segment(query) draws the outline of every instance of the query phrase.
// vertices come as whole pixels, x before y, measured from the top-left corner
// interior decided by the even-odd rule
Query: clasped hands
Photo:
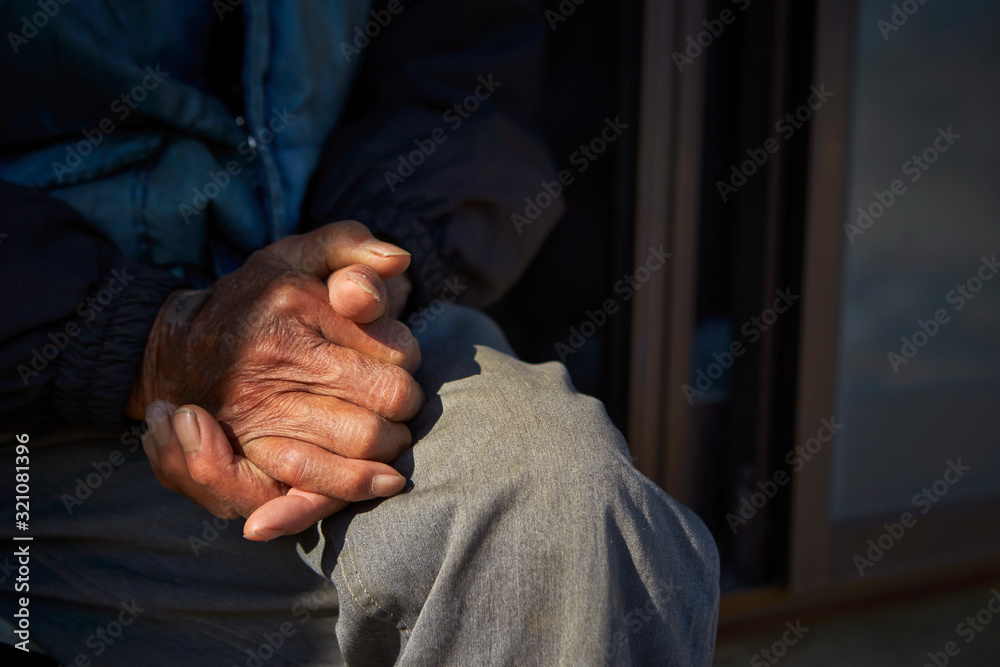
[[[403,249],[375,239],[361,223],[350,221],[331,224],[308,234],[287,237],[253,254],[242,267],[205,290],[174,292],[163,305],[151,332],[126,411],[130,418],[146,419],[149,429],[141,441],[157,478],[164,487],[186,496],[223,518],[247,517],[243,536],[258,542],[301,531],[355,501],[396,495],[406,482],[389,464],[413,442],[405,423],[416,414],[425,398],[412,376],[420,362],[419,346],[406,326],[397,321],[410,288],[404,272],[411,258]]]

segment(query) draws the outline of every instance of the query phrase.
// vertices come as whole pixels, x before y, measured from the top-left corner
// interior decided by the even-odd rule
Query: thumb
[[[253,541],[268,541],[278,536],[298,533],[308,528],[322,519],[341,510],[348,505],[348,501],[292,488],[286,495],[275,498],[258,508],[247,520],[244,526],[244,538]]]
[[[185,405],[176,411],[173,422],[174,432],[182,450],[188,473],[193,485],[187,494],[208,508],[204,498],[228,506],[243,516],[247,516],[254,510],[274,498],[281,495],[284,487],[239,453],[235,452],[225,432],[213,416],[199,406]]]
[[[281,485],[240,454],[235,453],[222,427],[207,411],[196,405],[185,405],[176,412],[174,428],[184,454],[191,477],[200,486],[198,491],[216,502],[221,502],[249,518],[244,527],[244,537],[254,541],[267,541],[281,535],[301,532],[321,519],[344,508],[349,502],[291,488],[286,495],[281,495]]]
[[[261,251],[272,255],[301,271],[313,275],[322,280],[338,270],[354,264],[361,264],[371,267],[384,279],[400,274],[409,266],[410,254],[398,246],[376,239],[364,225],[355,221],[343,221],[331,224],[305,234],[289,236],[274,243]]]

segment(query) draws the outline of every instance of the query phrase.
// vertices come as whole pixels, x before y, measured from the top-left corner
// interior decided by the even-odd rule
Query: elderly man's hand
[[[267,475],[245,457],[236,452],[219,423],[201,407],[190,405],[177,409],[169,403],[155,401],[147,410],[148,432],[143,435],[142,444],[157,477],[165,487],[188,497],[218,516],[229,519],[245,515],[244,537],[253,541],[267,541],[281,535],[297,533],[345,507],[349,501],[291,488],[278,482]]]
[[[211,431],[199,435],[217,445],[219,432],[229,437],[231,461],[217,448],[210,450],[217,465],[235,465],[250,482],[245,489],[207,496],[190,483],[212,488],[212,466],[179,467],[176,457],[159,455],[155,446],[147,450],[161,483],[190,496],[219,515],[249,514],[263,503],[294,489],[289,495],[308,499],[279,501],[287,507],[304,501],[311,509],[305,514],[332,513],[348,502],[395,495],[406,481],[388,465],[412,442],[404,422],[416,414],[425,397],[411,375],[421,361],[417,344],[404,325],[386,316],[388,291],[383,280],[401,275],[410,261],[407,252],[374,239],[362,224],[343,221],[302,236],[288,237],[252,255],[245,265],[207,290],[175,293],[162,308],[151,333],[127,412],[138,420],[150,405],[151,433],[143,444],[166,446],[183,442],[184,428],[210,423]],[[188,402],[208,410],[180,409],[170,422],[170,429],[158,432],[157,418]]]

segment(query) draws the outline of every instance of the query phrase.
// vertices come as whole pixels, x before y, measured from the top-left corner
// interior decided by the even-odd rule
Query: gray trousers
[[[718,556],[712,539],[701,521],[635,470],[621,434],[611,425],[600,402],[576,393],[561,363],[530,365],[516,359],[496,325],[481,313],[449,306],[419,336],[424,361],[417,375],[429,400],[411,424],[415,445],[393,464],[410,480],[399,497],[355,504],[305,533],[259,544],[242,540],[242,522],[221,520],[158,485],[140,448],[91,434],[60,434],[57,444],[31,447],[31,510],[30,543],[30,592],[14,592],[18,564],[9,547],[0,566],[3,616],[11,620],[18,597],[29,596],[31,639],[64,665],[337,665],[549,665],[710,665],[718,610]],[[15,509],[5,503],[0,530],[11,545]],[[2,479],[13,480],[14,454],[4,452]]]

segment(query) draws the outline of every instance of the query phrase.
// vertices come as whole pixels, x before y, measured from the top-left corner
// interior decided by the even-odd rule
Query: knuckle
[[[279,481],[294,487],[300,486],[307,477],[309,472],[310,463],[307,457],[296,448],[288,447],[282,447],[276,455],[275,467]]]
[[[207,465],[200,461],[193,462],[189,460],[188,465],[189,475],[194,482],[200,486],[207,487],[214,486],[218,479],[217,471],[212,466]]]
[[[407,370],[415,370],[419,365],[421,358],[419,343],[407,326],[401,322],[394,320],[387,320],[386,326],[390,327],[389,338],[391,350],[390,355],[390,362]]]
[[[415,382],[409,374],[401,368],[391,365],[386,372],[386,378],[383,384],[382,391],[383,405],[387,414],[396,415],[407,412],[411,407],[416,396]]]
[[[352,435],[352,451],[356,458],[372,460],[379,455],[383,438],[383,420],[376,415],[370,413],[366,416],[356,419]]]
[[[292,277],[286,276],[271,283],[265,291],[263,300],[268,309],[278,314],[287,314],[300,309],[306,295],[299,281]]]
[[[368,228],[357,220],[351,219],[334,222],[332,226],[337,232],[346,232],[348,233],[362,231],[367,232]]]
[[[342,496],[348,500],[359,500],[371,497],[371,482],[368,475],[361,470],[352,468],[344,475],[343,482]]]
[[[354,366],[363,366],[356,358],[340,359],[335,359],[333,363],[321,364],[318,357],[325,349],[318,347],[313,349],[309,358],[310,368],[317,376],[321,375],[327,386],[342,389],[350,386],[357,381]]]
[[[358,234],[360,229],[368,230],[361,223],[355,220],[344,220],[332,223],[323,228],[318,237],[318,242],[327,252],[350,240]]]
[[[412,373],[420,366],[422,359],[419,343],[415,337],[410,334],[407,347],[402,355],[403,359],[400,365]]]
[[[250,255],[245,263],[244,268],[262,272],[267,275],[287,271],[289,264],[287,256],[293,253],[296,247],[300,242],[300,235],[290,235],[264,248],[255,251]]]

